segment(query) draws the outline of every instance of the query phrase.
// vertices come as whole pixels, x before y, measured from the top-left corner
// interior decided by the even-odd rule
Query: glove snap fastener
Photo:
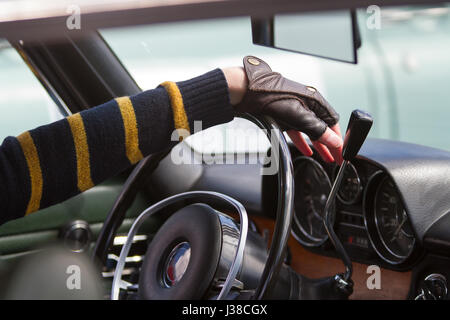
[[[260,64],[260,61],[254,58],[249,58],[247,59],[248,63],[249,63],[256,66]]]
[[[311,86],[306,86],[306,88],[310,91],[314,93],[318,90]]]

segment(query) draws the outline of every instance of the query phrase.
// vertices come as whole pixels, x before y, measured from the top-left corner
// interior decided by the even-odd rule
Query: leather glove
[[[283,130],[294,130],[303,132],[309,136],[312,141],[318,140],[325,132],[327,127],[331,127],[337,124],[339,120],[339,116],[336,112],[315,88],[298,83],[285,78],[280,74],[272,71],[268,64],[256,57],[252,56],[247,56],[243,59],[244,67],[249,83],[247,92],[241,102],[235,107],[237,111],[258,114],[264,114],[273,117],[280,125]]]
[[[316,150],[326,162],[333,162],[342,163],[342,140],[338,122],[339,116],[330,105],[315,88],[294,82],[271,70],[267,63],[254,56],[245,56],[244,61],[244,68],[248,81],[248,88],[241,102],[234,107],[239,112],[247,112],[255,114],[263,114],[273,117],[287,133],[300,152],[310,157],[313,152],[308,144],[302,136],[301,132],[308,135]]]

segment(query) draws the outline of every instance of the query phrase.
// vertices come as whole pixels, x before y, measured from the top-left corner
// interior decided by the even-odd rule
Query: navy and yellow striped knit
[[[173,129],[185,129],[192,132],[194,121],[201,120],[203,129],[232,120],[234,115],[229,99],[227,83],[221,70],[217,69],[198,77],[178,83],[166,82],[157,88],[129,97],[122,97],[50,124],[26,132],[17,137],[7,137],[0,148],[0,223],[15,219],[60,202],[88,189],[121,172],[144,157],[169,146]]]

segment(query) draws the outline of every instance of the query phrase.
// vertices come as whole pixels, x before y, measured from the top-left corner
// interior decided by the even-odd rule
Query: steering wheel
[[[152,242],[174,241],[173,237],[169,238],[163,236],[172,232],[162,232],[163,226],[152,241],[145,256],[140,278],[154,280],[154,275],[146,277],[146,272],[161,272],[161,268],[170,270],[168,279],[160,281],[161,287],[171,288],[171,281],[178,280],[174,270],[175,264],[184,266],[183,273],[186,269],[186,263],[190,263],[189,258],[191,253],[189,243],[182,240],[187,238],[200,246],[208,241],[214,243],[217,237],[211,229],[219,229],[217,221],[226,226],[227,230],[233,230],[235,238],[238,244],[230,251],[234,253],[233,259],[226,264],[229,268],[225,281],[220,284],[220,293],[214,298],[221,299],[226,298],[233,286],[242,287],[242,283],[235,278],[242,269],[242,262],[246,245],[258,246],[257,241],[250,237],[248,243],[247,218],[245,208],[236,200],[226,195],[208,191],[192,191],[172,196],[153,205],[140,214],[131,227],[117,264],[114,276],[111,298],[118,299],[121,282],[121,275],[127,255],[137,230],[144,220],[164,208],[176,202],[188,199],[200,199],[203,203],[209,200],[218,200],[229,204],[238,211],[240,218],[240,225],[206,205],[197,204],[183,208],[173,215],[166,221],[177,219],[177,225],[189,229],[192,216],[201,212],[205,213],[197,220],[205,223],[203,228],[206,239],[196,240],[202,232],[198,232],[195,225],[189,230],[182,230],[175,247],[162,249],[161,254],[165,254],[168,265],[161,266],[161,262],[153,261],[156,249]],[[294,190],[293,169],[289,148],[285,138],[276,122],[272,118],[265,116],[260,117],[249,114],[242,114],[238,116],[248,119],[264,130],[271,144],[271,157],[277,167],[278,197],[275,227],[270,248],[264,262],[264,267],[258,279],[256,289],[248,298],[255,299],[264,299],[269,291],[274,288],[284,257],[286,245],[290,234],[293,211]],[[158,164],[167,154],[169,149],[141,160],[131,173],[108,215],[96,242],[92,257],[95,262],[104,264],[114,237],[138,191],[142,188],[148,177]],[[203,286],[199,283],[204,275],[191,276],[192,285]],[[155,290],[155,284],[141,290]],[[208,252],[214,257],[216,250],[211,250],[207,248]],[[207,273],[212,273],[198,265],[200,269]],[[223,257],[216,257],[222,264]],[[187,297],[179,295],[175,297],[182,299]],[[224,247],[226,241],[219,239]],[[217,219],[209,218],[217,214]],[[210,284],[204,284],[205,289]]]

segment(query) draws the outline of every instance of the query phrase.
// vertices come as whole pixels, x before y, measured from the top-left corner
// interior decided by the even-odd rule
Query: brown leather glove
[[[339,116],[330,105],[315,88],[298,83],[285,78],[280,74],[272,71],[268,64],[256,57],[247,55],[244,59],[244,68],[249,82],[247,92],[242,101],[235,107],[237,111],[258,114],[264,114],[273,117],[280,125],[283,130],[289,130],[291,129],[303,132],[309,136],[312,141],[318,140],[327,129],[337,124],[339,120]]]

